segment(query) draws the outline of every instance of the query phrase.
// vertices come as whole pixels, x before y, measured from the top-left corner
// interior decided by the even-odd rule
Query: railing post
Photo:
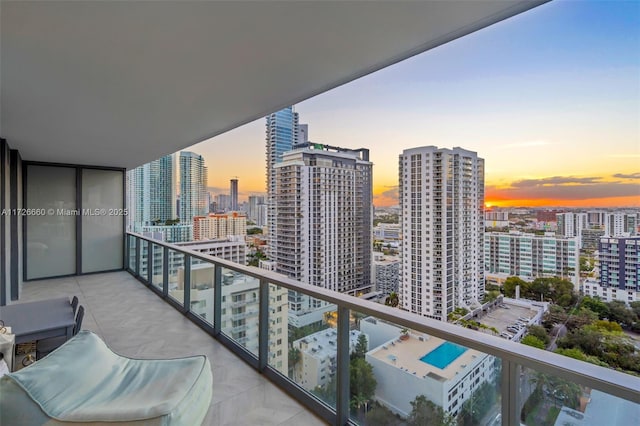
[[[259,339],[258,362],[258,370],[262,373],[268,364],[269,346],[269,282],[262,279],[260,280],[259,299]]]
[[[190,299],[191,277],[191,256],[185,253],[184,258],[184,280],[183,287],[184,285],[183,292],[183,312],[188,312],[190,309]]]
[[[505,358],[502,358],[502,381],[501,385],[502,403],[502,425],[515,425],[520,424],[519,401],[520,394],[519,391],[519,383],[518,364]]]
[[[222,307],[222,268],[219,264],[215,264],[214,271],[214,303],[213,322],[214,336],[220,335],[221,331]]]
[[[131,240],[131,237],[125,233],[124,235],[125,237],[125,249],[124,254],[125,252],[124,261],[124,269],[126,270],[130,270],[130,252],[131,248],[130,244]]]
[[[344,307],[338,307],[337,334],[337,378],[336,401],[336,425],[346,425],[349,421],[350,403],[349,395],[350,393],[350,371],[349,322],[349,309]]]
[[[135,251],[136,262],[135,269],[134,271],[136,276],[140,277],[140,269],[141,249],[141,239],[137,237],[135,237],[136,242]]]
[[[168,294],[168,290],[169,270],[169,251],[168,247],[164,246],[163,249],[163,259],[164,259],[162,275],[163,277],[162,289],[163,293],[163,297],[167,298]]]
[[[148,241],[147,244],[147,283],[151,285],[152,283],[153,272],[154,262],[153,256],[154,252],[154,244]]]

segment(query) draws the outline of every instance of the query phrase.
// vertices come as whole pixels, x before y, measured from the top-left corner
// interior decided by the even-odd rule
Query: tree
[[[291,378],[296,365],[297,365],[301,358],[301,353],[299,349],[295,348],[290,348],[288,354],[288,358],[289,374]]]
[[[372,408],[367,412],[365,416],[365,420],[364,424],[371,426],[399,426],[404,424],[395,414],[385,407],[378,404],[374,404]]]
[[[412,410],[407,420],[407,425],[412,426],[429,426],[454,425],[454,419],[441,408],[428,399],[424,395],[420,395],[410,402]]]
[[[530,335],[525,336],[521,341],[521,343],[526,345],[541,349],[545,349],[546,347],[545,343],[537,337],[529,334]]]
[[[358,339],[353,353],[352,354],[352,358],[357,358],[364,359],[366,353],[368,349],[368,343],[367,339],[365,335],[361,333],[358,337]]]
[[[356,358],[350,361],[350,391],[351,395],[360,395],[368,400],[373,397],[377,383],[373,374],[373,367],[362,358]]]
[[[247,235],[250,235],[263,234],[263,230],[260,228],[248,228],[247,231]]]
[[[549,344],[550,343],[550,339],[549,335],[544,327],[537,325],[532,325],[528,327],[528,335],[531,335],[537,338],[543,342],[544,342],[545,346]]]
[[[350,363],[350,400],[352,408],[355,408],[359,411],[363,406],[366,410],[368,403],[372,398],[375,393],[377,382],[373,374],[373,367],[362,358],[353,358]]]
[[[475,391],[465,402],[462,407],[459,416],[459,423],[463,426],[468,426],[480,424],[482,420],[497,400],[497,395],[495,390],[490,383],[485,381]]]
[[[627,308],[625,303],[621,301],[613,301],[606,304],[608,305],[609,313],[608,319],[618,323],[624,328],[631,325],[636,319],[636,317],[632,311]]]
[[[503,286],[505,295],[512,298],[515,297],[515,292],[516,286],[520,285],[520,291],[521,295],[524,293],[528,292],[529,283],[517,277],[513,276],[512,277],[508,277],[505,281]]]
[[[385,305],[393,307],[397,307],[399,304],[399,298],[396,292],[391,292],[389,296],[385,299]]]
[[[596,313],[600,319],[608,317],[609,311],[607,304],[603,302],[598,298],[593,298],[589,296],[585,296],[581,301],[580,306],[581,307],[588,309]]]

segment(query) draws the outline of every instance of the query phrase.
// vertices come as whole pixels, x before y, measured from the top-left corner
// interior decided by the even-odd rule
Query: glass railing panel
[[[181,306],[184,306],[185,294],[185,267],[185,258],[184,254],[169,249],[169,255],[170,263],[168,266],[168,295],[170,299],[176,302]]]
[[[140,263],[138,272],[140,277],[146,281],[148,278],[148,255],[149,241],[140,239],[139,242],[141,246],[140,249]]]
[[[153,253],[152,271],[151,278],[151,284],[155,287],[162,291],[163,287],[163,267],[164,259],[163,246],[156,244],[152,243],[151,246]]]
[[[222,267],[221,301],[221,331],[227,336],[256,356],[258,356],[259,338],[259,309],[260,281],[250,276]]]
[[[583,386],[572,381],[553,375],[527,368],[520,368],[520,397],[520,416],[521,424],[529,426],[560,425],[625,425],[638,424],[640,417],[640,404],[635,403],[609,394],[605,392]]]
[[[184,253],[170,249],[168,249],[167,259],[168,263],[167,287],[169,295],[173,292],[184,288]],[[182,300],[182,297],[177,297],[177,299]]]
[[[213,263],[194,258],[191,258],[190,291],[190,308],[191,312],[197,315],[213,326],[214,320],[214,290],[215,268]]]
[[[331,407],[336,409],[337,383],[337,306],[298,292],[291,292],[285,288],[269,284],[269,357],[268,364],[280,372],[302,388]]]
[[[130,270],[135,272],[137,268],[136,259],[136,245],[138,244],[138,240],[135,236],[129,235],[127,236],[129,243],[128,262],[129,268]]]
[[[495,357],[427,334],[353,311],[350,318],[350,419],[356,423],[364,425],[421,425],[425,424],[470,426],[501,424],[501,371],[500,360]]]

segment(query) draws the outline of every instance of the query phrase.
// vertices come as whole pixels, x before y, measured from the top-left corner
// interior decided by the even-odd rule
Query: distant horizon
[[[397,204],[398,157],[404,149],[429,145],[447,148],[458,146],[478,153],[485,161],[485,204],[499,207],[640,208],[640,9],[635,2],[587,2],[551,2],[295,105],[301,123],[308,124],[310,141],[351,148],[368,147],[373,164],[374,206],[381,207]],[[227,192],[229,177],[238,176],[241,194],[266,193],[264,118],[186,149],[203,155],[209,170],[209,186]]]

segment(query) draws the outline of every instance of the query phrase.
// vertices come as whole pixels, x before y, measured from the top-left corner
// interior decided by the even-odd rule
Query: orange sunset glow
[[[485,203],[497,207],[640,207],[640,93],[637,14],[631,13],[631,3],[600,4],[588,2],[553,2],[513,21],[508,20],[344,85],[295,105],[301,123],[309,124],[309,141],[347,148],[368,148],[373,165],[374,205],[378,207],[398,206],[398,156],[405,149],[432,145],[441,148],[459,147],[475,152],[485,160]],[[213,194],[229,193],[229,178],[238,175],[241,201],[251,194],[265,193],[265,120],[260,119],[190,148],[205,157],[209,173],[209,187]],[[591,25],[594,20],[611,23],[612,27]]]

